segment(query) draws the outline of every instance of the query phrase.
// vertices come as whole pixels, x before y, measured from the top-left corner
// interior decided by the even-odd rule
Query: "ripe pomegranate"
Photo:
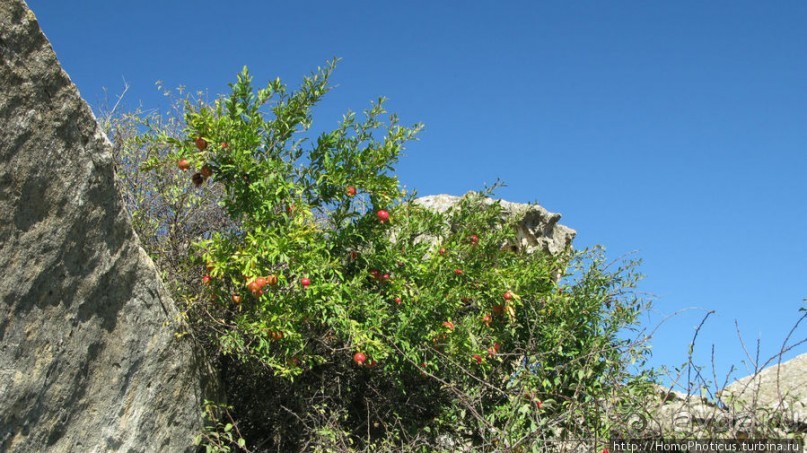
[[[453,331],[455,327],[452,321],[446,321],[442,323],[443,326]]]
[[[400,297],[396,297],[394,300],[395,303],[399,305],[402,303],[402,299]]]
[[[491,359],[492,358],[496,355],[497,352],[495,348],[493,347],[489,347],[487,350],[488,355]]]
[[[387,210],[381,210],[377,211],[377,216],[380,222],[384,223],[389,219],[390,215]]]
[[[278,341],[284,338],[284,333],[281,331],[271,331],[269,335],[271,340],[274,341]]]
[[[208,165],[204,165],[201,170],[201,173],[204,178],[208,178],[212,176],[213,172],[211,167]]]
[[[207,285],[210,284],[210,283],[212,279],[210,275],[204,275],[202,278],[203,283]]]
[[[486,324],[487,328],[488,326],[489,328],[492,321],[492,318],[490,314],[485,314],[482,319],[483,323]]]
[[[247,289],[254,295],[258,297],[262,294],[262,290],[261,286],[256,282],[258,281],[251,281],[251,282],[247,284]]]
[[[440,255],[444,255],[446,253],[446,249],[444,248],[440,248],[438,251],[438,252]]]
[[[180,159],[177,164],[178,168],[184,171],[188,170],[190,168],[190,164],[188,160],[186,159]]]
[[[207,141],[201,137],[197,137],[195,140],[195,144],[197,148],[201,151],[204,151],[207,147]]]
[[[353,186],[348,186],[346,189],[346,194],[350,197],[352,197],[356,195],[357,191],[355,187]]]
[[[300,281],[301,285],[305,288],[306,288],[311,285],[311,280],[308,278],[302,278]]]
[[[509,291],[508,291],[504,293],[502,297],[506,300],[511,300],[513,296],[511,292]]]
[[[195,186],[198,187],[202,185],[204,181],[204,178],[201,173],[197,172],[192,175],[192,181]]]
[[[271,285],[269,286],[274,286],[278,284],[278,278],[275,274],[271,274],[265,277],[266,284]]]
[[[540,400],[536,400],[535,403],[537,409],[541,409],[542,407],[542,401]],[[603,450],[603,453],[608,453],[608,452],[607,448]]]
[[[227,149],[229,146],[227,142],[222,142],[221,145],[220,145],[222,149]]]
[[[267,283],[265,278],[261,277],[259,277],[255,279],[255,283],[258,288],[258,289],[262,289],[266,284]]]
[[[478,244],[479,240],[478,236],[475,234],[474,234],[470,236],[470,241],[472,245],[474,245]]]
[[[479,354],[475,354],[474,353],[473,358],[477,363],[477,364],[481,364],[483,359],[482,358]]]
[[[240,295],[236,294],[232,294],[231,298],[234,303],[236,304],[240,304],[242,300],[242,298]]]
[[[365,354],[361,352],[356,352],[353,356],[353,360],[356,364],[360,366],[364,364],[367,358]]]
[[[455,269],[454,272],[457,275],[461,275],[463,274],[463,270],[459,269]]]

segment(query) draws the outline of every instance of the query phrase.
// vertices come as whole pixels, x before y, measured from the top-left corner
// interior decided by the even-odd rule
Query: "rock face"
[[[719,406],[699,397],[664,388],[656,385],[656,395],[645,402],[644,408],[648,411],[637,424],[645,429],[644,435],[661,436],[672,434],[683,434],[696,437],[701,436],[708,437],[711,433],[710,428],[718,422],[731,420],[730,414]],[[730,425],[726,421],[723,425]]]
[[[551,213],[540,206],[503,201],[499,201],[503,211],[503,217],[515,218],[519,219],[517,227],[519,244],[513,244],[528,251],[542,250],[553,255],[559,255],[569,249],[576,234],[574,230],[559,224],[561,214]],[[444,212],[459,202],[463,197],[447,195],[435,195],[418,198],[416,203],[438,212]],[[493,199],[485,199],[486,204],[494,203]]]
[[[163,287],[153,263],[139,246],[114,185],[111,148],[89,109],[62,68],[34,16],[22,0],[0,1],[0,198],[0,379],[0,451],[182,451],[188,449],[201,426],[202,366],[189,342],[177,341],[170,323],[176,319],[177,310]]]
[[[658,398],[648,400],[644,407],[646,413],[640,415],[641,421],[636,424],[644,429],[643,436],[660,436],[674,433],[687,435],[691,437],[705,437],[716,435],[729,438],[754,437],[785,438],[790,434],[807,432],[807,354],[803,354],[791,360],[765,369],[754,375],[737,380],[718,393],[720,404],[660,387],[655,388]]]
[[[741,407],[750,406],[773,412],[780,411],[783,415],[783,422],[791,427],[799,427],[803,430],[807,430],[807,353],[798,356],[786,362],[766,368],[754,375],[743,378],[727,386],[719,395],[727,404]]]

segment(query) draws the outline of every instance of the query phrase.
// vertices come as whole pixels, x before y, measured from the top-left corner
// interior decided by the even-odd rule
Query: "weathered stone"
[[[503,217],[519,219],[517,226],[518,238],[518,243],[513,245],[530,252],[539,249],[554,255],[559,255],[569,250],[576,233],[575,231],[558,223],[561,218],[561,214],[551,213],[539,205],[515,203],[501,200],[499,202],[503,212]],[[463,197],[447,195],[433,195],[419,198],[415,200],[418,204],[438,212],[445,212],[459,202]],[[485,204],[491,204],[496,201],[487,197]]]
[[[807,431],[807,354],[802,354],[786,362],[766,368],[755,374],[741,379],[729,385],[718,395],[727,405],[741,409],[753,408],[759,411],[781,414],[781,419],[777,421],[784,425],[783,428]]]
[[[643,404],[643,412],[635,414],[635,422],[629,423],[641,429],[637,437],[682,435],[694,437],[741,438],[745,436],[761,436],[787,438],[790,434],[807,432],[807,423],[804,419],[807,405],[807,354],[803,354],[778,366],[769,367],[754,375],[737,380],[718,393],[719,401],[715,402],[655,385],[654,395]]]
[[[669,435],[700,436],[709,436],[714,434],[715,429],[720,432],[723,426],[731,425],[730,414],[717,405],[700,397],[686,394],[661,387],[656,385],[656,396],[646,401],[645,407],[648,411],[645,415],[644,429],[646,430],[645,435],[650,434],[657,436]]]
[[[178,340],[169,324],[176,319],[177,310],[161,283],[154,265],[139,245],[114,185],[111,147],[77,90],[60,66],[35,17],[22,0],[0,1],[0,180],[0,344],[0,451],[184,451],[201,427],[202,366],[189,342]]]

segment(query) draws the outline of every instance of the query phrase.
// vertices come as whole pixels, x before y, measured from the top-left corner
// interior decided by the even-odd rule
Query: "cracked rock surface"
[[[513,218],[517,220],[517,243],[512,245],[530,252],[537,250],[541,250],[555,256],[570,250],[576,231],[558,223],[561,218],[560,214],[550,212],[541,206],[534,204],[515,203],[502,200],[498,200],[502,209],[502,217],[507,218]],[[441,194],[426,196],[416,199],[416,203],[438,212],[445,212],[460,202],[464,197]],[[483,202],[489,205],[497,201],[487,197]]]
[[[182,451],[190,448],[193,436],[199,432],[203,382],[201,361],[189,342],[175,339],[172,323],[178,311],[162,284],[152,262],[140,246],[114,184],[111,147],[92,114],[56,58],[35,17],[22,0],[0,1],[0,145],[0,314],[0,451]]]

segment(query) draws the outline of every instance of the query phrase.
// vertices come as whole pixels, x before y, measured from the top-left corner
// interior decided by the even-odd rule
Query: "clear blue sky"
[[[706,365],[714,343],[719,377],[745,357],[733,326],[736,319],[750,349],[760,338],[763,358],[775,354],[800,313],[807,287],[807,3],[795,1],[630,2],[436,1],[385,2],[355,1],[272,2],[254,1],[135,2],[30,0],[31,5],[62,64],[91,106],[99,106],[105,86],[114,95],[128,82],[127,106],[160,107],[163,102],[153,84],[160,79],[168,88],[182,85],[221,94],[243,65],[248,65],[260,84],[277,76],[293,84],[334,55],[343,59],[334,76],[335,89],[314,116],[322,127],[332,127],[346,109],[363,110],[371,99],[386,95],[389,109],[399,113],[404,123],[425,122],[426,128],[399,165],[401,181],[421,194],[461,194],[501,178],[509,185],[498,193],[509,201],[537,201],[550,210],[563,213],[563,223],[578,230],[577,248],[602,243],[612,258],[635,250],[644,261],[642,290],[655,295],[656,303],[647,325],[651,327],[671,313],[688,310],[661,326],[654,341],[653,365],[682,363],[696,325],[710,308],[717,311],[702,330],[696,355]],[[807,352],[803,345],[785,357]],[[807,336],[806,325],[794,337]]]

